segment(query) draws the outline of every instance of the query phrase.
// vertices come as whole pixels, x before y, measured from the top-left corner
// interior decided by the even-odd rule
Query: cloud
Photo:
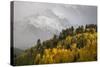
[[[60,32],[62,32],[60,31],[64,28],[63,27],[57,19],[48,17],[46,16],[39,16],[35,19],[36,18],[29,18],[30,22],[28,23],[31,24],[37,28],[51,30],[55,30],[56,32],[56,30]]]
[[[60,34],[58,33],[62,31],[61,30],[71,26],[72,25],[74,25],[74,27],[78,25],[91,24],[91,23],[96,24],[97,22],[97,7],[93,6],[92,7],[90,6],[73,5],[58,4],[44,3],[40,3],[24,2],[15,2],[14,5],[14,46],[18,48],[23,48],[23,49],[33,46],[34,43],[35,45],[38,38],[39,40],[39,38],[43,41],[49,39],[55,34]]]

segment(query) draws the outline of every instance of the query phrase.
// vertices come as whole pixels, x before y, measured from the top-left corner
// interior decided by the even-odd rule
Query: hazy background
[[[93,24],[97,24],[97,7],[95,6],[88,6],[72,5],[59,4],[43,3],[26,2],[22,2],[16,1],[14,3],[14,47],[22,49],[26,49],[30,47],[35,45],[37,41],[37,39],[39,39],[40,37],[41,41],[42,41],[52,38],[53,35],[55,34],[59,34],[60,31],[61,33],[61,30],[71,26],[77,27],[78,25]]]

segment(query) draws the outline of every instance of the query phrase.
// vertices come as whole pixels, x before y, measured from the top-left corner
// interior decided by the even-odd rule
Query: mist
[[[62,4],[46,3],[29,2],[27,2],[15,1],[14,4],[14,47],[21,49],[23,49],[23,50],[31,47],[35,45],[36,45],[37,39],[40,39],[42,41],[48,40],[48,39],[52,38],[54,34],[58,34],[63,30],[61,29],[66,29],[67,27],[74,26],[90,24],[97,24],[97,7],[95,6],[72,5]]]

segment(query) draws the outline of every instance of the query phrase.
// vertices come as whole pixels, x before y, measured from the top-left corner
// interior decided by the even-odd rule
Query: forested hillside
[[[36,46],[34,46],[26,50],[21,54],[15,58],[14,63],[14,65],[23,65],[38,64],[44,64],[59,63],[75,62],[91,61],[96,61],[97,59],[97,25],[93,24],[88,24],[90,25],[82,26],[77,27],[79,28],[74,28],[73,26],[69,28],[67,28],[61,31],[59,35],[58,35],[55,34],[51,39],[41,42],[40,38],[39,40],[38,38],[37,42]]]

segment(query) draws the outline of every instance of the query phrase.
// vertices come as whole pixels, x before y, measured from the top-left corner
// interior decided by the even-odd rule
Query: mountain
[[[30,48],[30,47],[35,45],[38,39],[41,39],[41,41],[47,40],[52,38],[54,35],[54,34],[59,35],[59,34],[62,30],[63,29],[67,28],[65,27],[70,27],[71,25],[67,19],[65,18],[61,19],[52,12],[53,11],[48,10],[47,9],[48,13],[44,13],[43,15],[41,14],[37,14],[25,17],[24,19],[20,21],[16,21],[14,24],[14,46],[21,49],[25,49]]]
[[[59,35],[59,34],[62,30],[63,29],[67,28],[71,26],[75,26],[72,24],[75,24],[76,26],[76,27],[78,26],[76,24],[81,25],[95,23],[95,25],[97,21],[96,17],[97,19],[97,7],[95,6],[84,6],[74,5],[56,4],[46,3],[48,4],[44,3],[33,3],[29,4],[31,3],[21,2],[15,2],[14,5],[14,20],[13,18],[14,22],[14,47],[20,48],[21,49],[25,49],[30,48],[30,47],[35,45],[37,41],[37,39],[41,39],[41,41],[47,40],[53,37],[54,34]]]
[[[20,54],[24,52],[23,50],[16,48],[14,48],[14,57],[16,57],[20,55]]]
[[[17,57],[14,61],[15,61],[15,65],[31,65],[35,64],[33,65],[40,64],[46,64],[61,63],[76,62],[81,62],[92,61],[96,61],[97,59],[97,25],[93,24],[85,26],[85,28],[82,27],[84,26],[80,26],[77,28],[76,29],[72,27],[68,28],[67,28],[64,30],[62,30],[61,34],[58,36],[55,35],[54,37],[48,40],[43,41],[43,43],[41,43],[41,40],[38,40],[37,45],[28,49]]]

